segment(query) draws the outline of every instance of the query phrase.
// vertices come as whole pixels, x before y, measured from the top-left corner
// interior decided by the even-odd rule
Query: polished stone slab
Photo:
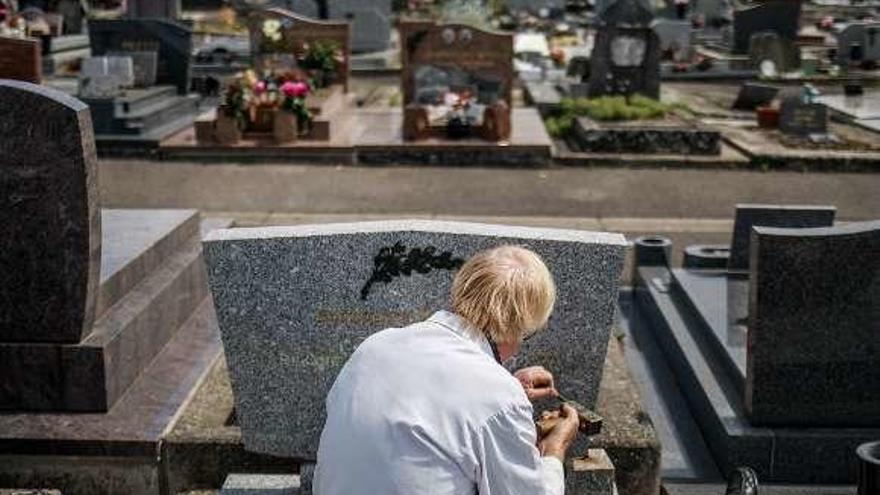
[[[880,427],[880,278],[880,221],[847,224],[843,226],[811,229],[784,229],[761,227],[755,229],[751,261],[747,373],[745,404],[750,420],[757,424]]]
[[[519,365],[542,364],[555,373],[561,388],[590,408],[596,403],[626,243],[622,235],[554,229],[542,229],[453,222],[405,220],[395,221],[214,231],[205,241],[206,261],[236,398],[237,411],[246,447],[252,451],[313,460],[323,422],[325,396],[341,367],[360,341],[378,330],[422,320],[436,310],[446,307],[453,273],[467,257],[482,249],[505,244],[520,244],[536,250],[546,260],[558,286],[558,302],[547,331],[538,334],[524,346]]]
[[[233,473],[228,476],[225,481],[219,495],[297,495],[301,493],[300,486],[300,475],[268,474],[255,474]]]

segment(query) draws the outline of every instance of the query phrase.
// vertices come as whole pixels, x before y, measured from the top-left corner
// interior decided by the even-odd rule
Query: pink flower
[[[253,91],[257,94],[261,94],[265,92],[267,88],[266,82],[261,80],[257,81],[254,85]]]
[[[296,84],[292,81],[285,81],[280,87],[280,91],[287,97],[294,97],[297,90]]]
[[[304,97],[308,95],[310,91],[310,87],[309,87],[308,83],[302,81],[298,81],[293,83],[291,90],[294,97]]]

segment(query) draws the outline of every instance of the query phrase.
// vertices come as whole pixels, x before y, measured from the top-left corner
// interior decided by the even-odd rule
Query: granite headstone
[[[120,19],[118,20],[93,20],[89,22],[90,47],[94,56],[106,55],[111,52],[157,52],[156,85],[174,85],[180,95],[188,92],[190,81],[190,60],[192,52],[192,32],[190,28],[172,21],[161,19]]]
[[[588,407],[595,407],[616,301],[626,242],[619,234],[432,221],[397,221],[214,231],[204,243],[211,288],[236,399],[236,410],[247,450],[302,459],[314,459],[323,422],[325,398],[339,370],[358,344],[375,331],[420,321],[446,306],[454,272],[468,257],[481,250],[504,244],[522,245],[538,252],[547,263],[557,284],[558,300],[547,329],[530,339],[520,354],[520,365],[543,364],[555,374],[559,388]]]
[[[801,67],[801,55],[800,50],[793,40],[789,40],[781,37],[776,32],[762,32],[751,35],[748,53],[751,64],[756,68],[760,69],[768,63],[772,63],[774,72],[789,72]]]
[[[732,31],[733,39],[732,52],[738,54],[744,54],[748,53],[751,38],[753,34],[764,32],[775,32],[779,37],[793,42],[797,40],[801,10],[801,2],[788,0],[766,0],[754,3],[734,11]]]
[[[181,10],[180,0],[126,0],[126,16],[133,19],[158,18],[174,20],[178,18]]]
[[[823,134],[827,133],[828,112],[826,105],[822,103],[805,103],[801,97],[790,97],[785,99],[780,103],[779,126],[779,130],[784,133],[793,135],[804,136],[811,134]]]
[[[771,85],[753,82],[744,82],[741,86],[737,97],[732,106],[733,109],[740,110],[754,111],[758,107],[770,105],[773,101],[779,92],[779,88]]]
[[[691,57],[691,39],[693,28],[691,22],[681,20],[661,19],[657,19],[652,25],[653,30],[657,33],[660,43],[661,52],[672,60],[679,62],[689,61]]]
[[[0,80],[0,167],[0,231],[0,269],[4,280],[0,287],[0,342],[35,342],[76,343],[91,326],[94,317],[100,268],[101,232],[97,182],[97,164],[89,109],[85,104],[58,91],[24,82]]]
[[[843,67],[847,67],[851,64],[860,64],[867,61],[880,61],[880,22],[854,22],[845,26],[837,35],[837,41],[836,62]]]
[[[657,34],[650,26],[653,16],[653,10],[645,0],[617,0],[602,12],[591,58],[591,66],[588,91],[590,97],[598,97],[608,95],[628,95],[637,93],[655,99],[659,98],[660,84],[660,57],[661,53],[660,40]]]
[[[152,86],[156,84],[158,61],[158,53],[154,51],[115,51],[108,52],[108,56],[115,57],[131,57],[133,66],[133,86],[137,88],[144,88]]]
[[[335,0],[328,3],[328,18],[338,20],[346,20],[352,22],[352,51],[357,53],[388,50],[392,28],[391,21],[392,9],[391,0]]]
[[[880,221],[812,229],[786,229],[756,227],[752,238],[748,343],[745,407],[751,423],[759,425],[811,426],[880,426],[880,274]]]
[[[757,226],[787,228],[791,229],[798,228],[828,227],[833,225],[836,212],[836,207],[830,206],[769,205],[765,204],[737,204],[730,253],[728,269],[732,271],[747,271],[749,267],[750,240],[753,227]]]
[[[105,56],[101,57],[91,57],[83,61],[78,80],[78,96],[82,98],[113,98],[121,95],[125,88],[133,87],[135,82],[135,76],[132,58],[127,56]]]

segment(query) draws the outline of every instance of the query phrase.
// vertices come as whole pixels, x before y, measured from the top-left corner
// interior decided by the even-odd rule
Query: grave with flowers
[[[330,141],[348,101],[349,63],[351,32],[349,23],[313,20],[279,8],[268,8],[251,11],[247,21],[254,66],[232,78],[224,90],[219,108],[195,124],[195,139],[198,145],[244,145],[263,146],[267,144],[286,145],[302,140],[323,142]]]

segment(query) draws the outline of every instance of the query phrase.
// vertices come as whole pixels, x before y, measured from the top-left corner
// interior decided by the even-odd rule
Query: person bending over
[[[502,364],[515,356],[523,340],[544,328],[555,304],[555,286],[548,268],[536,253],[520,247],[504,246],[477,253],[456,273],[451,293],[451,311],[438,311],[428,319],[403,328],[389,328],[370,336],[356,349],[339,374],[326,400],[327,417],[320,440],[313,489],[317,495],[398,494],[562,495],[564,491],[563,460],[577,433],[578,419],[574,409],[563,405],[558,425],[538,443],[530,400],[557,395],[550,372],[541,367],[526,368],[511,375]]]

